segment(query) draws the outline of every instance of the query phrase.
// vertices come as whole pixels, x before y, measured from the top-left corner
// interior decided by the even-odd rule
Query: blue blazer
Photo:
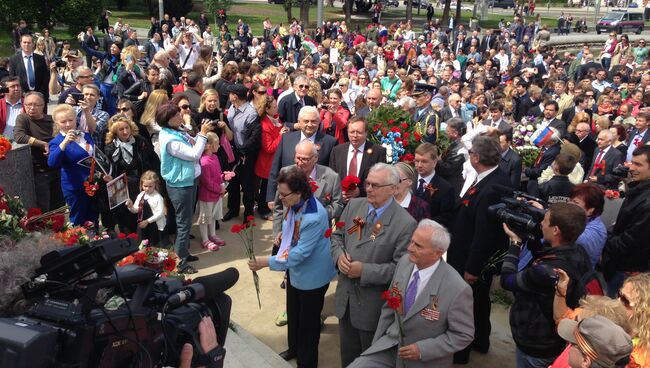
[[[329,227],[328,214],[322,204],[312,196],[308,201],[305,209],[296,215],[295,220],[300,222],[299,240],[290,247],[287,263],[277,262],[274,256],[269,258],[269,268],[278,271],[289,270],[291,285],[300,290],[312,290],[322,287],[330,282],[336,274],[330,250],[331,246],[330,239],[323,236]],[[288,226],[285,221],[284,226]]]
[[[59,133],[49,143],[49,148],[50,152],[48,158],[48,166],[61,169],[61,187],[64,192],[79,190],[83,189],[83,183],[88,177],[90,172],[89,168],[78,164],[79,161],[89,156],[88,152],[75,142],[69,143],[63,152],[59,146],[65,137]],[[94,141],[89,133],[85,133],[84,138],[88,143],[94,147]]]

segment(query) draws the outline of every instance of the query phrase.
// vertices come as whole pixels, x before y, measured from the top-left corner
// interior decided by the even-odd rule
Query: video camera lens
[[[67,62],[64,60],[63,60],[60,59],[55,61],[55,64],[57,68],[63,68],[67,66]]]
[[[630,170],[629,167],[628,167],[623,164],[618,164],[612,171],[612,175],[613,175],[620,178],[627,178]]]

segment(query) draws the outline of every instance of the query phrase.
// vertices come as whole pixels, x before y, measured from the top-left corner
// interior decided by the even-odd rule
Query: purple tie
[[[414,303],[416,298],[419,279],[419,271],[416,271],[413,275],[413,277],[407,288],[405,297],[404,302],[404,314],[406,315]]]

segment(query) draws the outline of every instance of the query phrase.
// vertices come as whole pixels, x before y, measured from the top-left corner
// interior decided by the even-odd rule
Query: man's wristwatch
[[[511,239],[510,242],[510,244],[519,248],[521,248],[523,244],[522,241],[516,241]]]

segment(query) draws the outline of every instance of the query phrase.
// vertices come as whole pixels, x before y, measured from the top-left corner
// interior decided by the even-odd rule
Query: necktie
[[[357,165],[358,167],[357,158],[357,154],[358,150],[354,147],[352,153],[352,158],[351,158],[348,170],[348,175],[353,175],[358,176],[357,173]]]
[[[300,101],[301,106],[304,107],[305,105],[304,99],[301,98]]]
[[[32,64],[32,56],[30,55],[31,56],[27,56],[27,70],[28,82],[30,89],[35,89],[35,77],[34,70]]]
[[[407,288],[404,301],[404,314],[406,315],[410,309],[413,305],[417,295],[417,291],[419,280],[419,271],[416,271],[413,275],[412,279]]]
[[[419,178],[419,184],[417,190],[418,195],[422,195],[424,192],[424,186],[425,180],[421,178],[420,180]]]
[[[594,176],[598,169],[603,156],[604,152],[603,150],[600,150],[598,155],[597,156],[592,169],[590,176]]]
[[[367,216],[366,222],[369,224],[374,225],[374,224],[376,220],[376,210],[374,209],[372,209]],[[368,226],[369,230],[371,227],[372,226]]]

